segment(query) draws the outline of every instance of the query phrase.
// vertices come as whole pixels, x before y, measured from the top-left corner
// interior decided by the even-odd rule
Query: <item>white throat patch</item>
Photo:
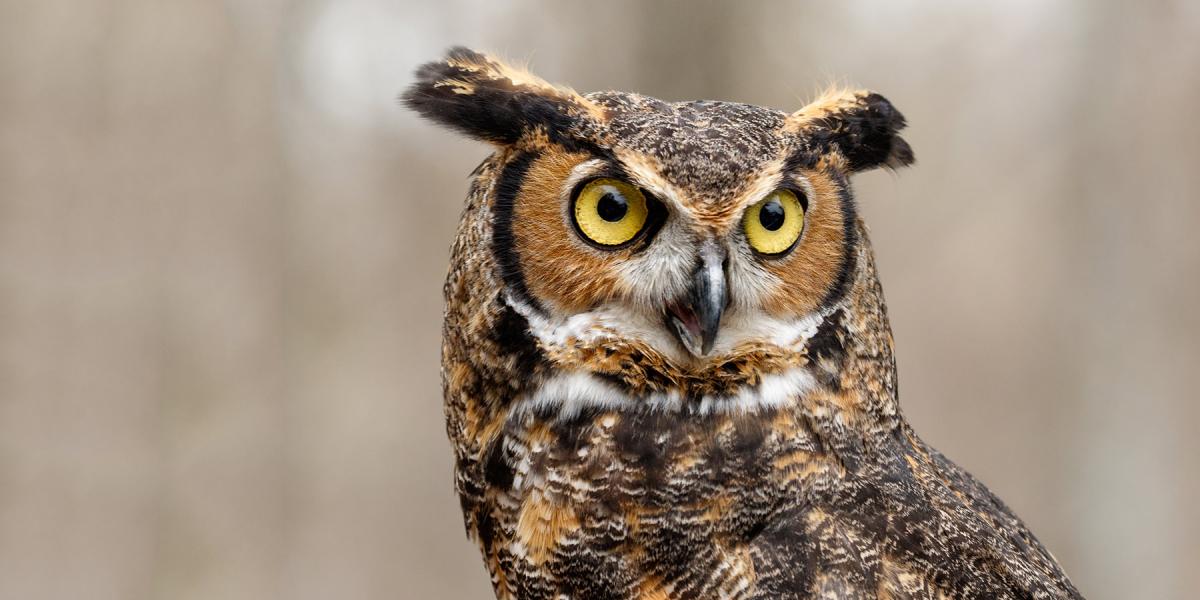
[[[505,302],[528,321],[530,332],[543,348],[563,347],[572,339],[577,343],[598,343],[608,339],[636,339],[651,346],[670,358],[686,361],[690,358],[658,320],[615,307],[606,307],[562,318],[547,316],[506,293]],[[684,399],[678,391],[645,395],[634,395],[615,384],[587,371],[577,370],[554,374],[517,401],[512,410],[514,416],[531,412],[556,414],[560,418],[571,418],[587,407],[608,410],[650,410],[674,412],[684,409]],[[812,391],[816,385],[816,379],[808,367],[798,366],[782,372],[763,375],[757,385],[748,385],[730,395],[706,396],[690,407],[699,414],[752,413],[785,405]],[[735,314],[722,327],[722,336],[714,348],[715,356],[727,352],[741,340],[766,340],[784,352],[799,352],[814,335],[829,311],[787,321],[757,315],[741,319]]]

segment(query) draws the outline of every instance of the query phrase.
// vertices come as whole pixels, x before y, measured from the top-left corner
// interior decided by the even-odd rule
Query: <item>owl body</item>
[[[421,70],[405,101],[424,115],[497,145],[497,151],[476,170],[451,258],[442,354],[447,430],[455,451],[455,481],[469,537],[479,545],[498,598],[541,599],[856,598],[1079,598],[1056,562],[1012,512],[980,483],[919,440],[898,409],[892,339],[866,229],[858,217],[848,182],[851,173],[879,166],[898,167],[912,162],[911,150],[897,134],[904,120],[882,96],[858,92],[832,93],[794,113],[721,102],[669,103],[620,91],[581,95],[461,47]]]

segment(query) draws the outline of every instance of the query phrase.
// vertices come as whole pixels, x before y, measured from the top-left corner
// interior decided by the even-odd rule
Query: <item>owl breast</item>
[[[476,521],[486,554],[515,598],[534,598],[545,589],[577,590],[582,585],[608,591],[606,597],[662,597],[669,582],[692,581],[694,597],[748,598],[754,582],[755,545],[776,511],[845,476],[844,468],[826,452],[815,433],[788,411],[766,411],[755,415],[714,414],[685,418],[668,412],[584,409],[571,418],[543,418],[530,414],[510,419],[493,444],[484,451],[482,469],[488,490]]]

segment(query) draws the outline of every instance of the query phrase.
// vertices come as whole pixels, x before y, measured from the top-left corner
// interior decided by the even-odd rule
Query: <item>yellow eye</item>
[[[648,219],[647,200],[638,188],[628,183],[613,178],[600,178],[588,182],[576,196],[573,209],[574,220],[580,232],[589,240],[601,246],[619,246],[633,240],[643,229]]]
[[[764,255],[780,255],[791,249],[799,237],[804,225],[804,206],[793,191],[786,189],[778,189],[746,211],[743,221],[743,227],[750,246],[757,252]]]

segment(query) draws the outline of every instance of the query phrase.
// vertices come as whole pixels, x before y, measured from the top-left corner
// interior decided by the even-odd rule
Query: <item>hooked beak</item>
[[[685,348],[696,357],[707,355],[713,347],[727,302],[727,286],[724,267],[724,253],[711,243],[701,251],[701,261],[693,275],[688,295],[667,306],[666,317],[670,328]]]

